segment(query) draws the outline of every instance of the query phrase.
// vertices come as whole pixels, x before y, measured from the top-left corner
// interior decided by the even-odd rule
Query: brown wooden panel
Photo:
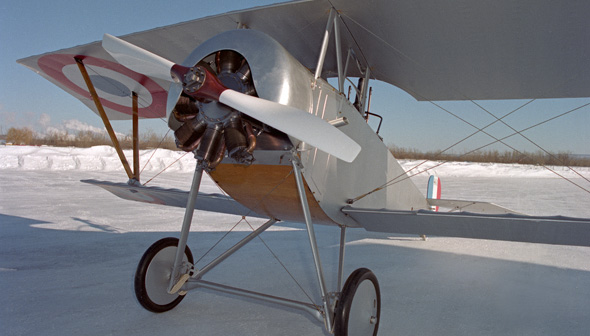
[[[252,165],[248,166],[233,164],[220,164],[210,175],[219,186],[229,195],[240,203],[259,214],[287,221],[305,222],[302,211],[292,167],[284,165]],[[323,211],[309,189],[305,180],[306,194],[313,222],[317,224],[335,224]]]

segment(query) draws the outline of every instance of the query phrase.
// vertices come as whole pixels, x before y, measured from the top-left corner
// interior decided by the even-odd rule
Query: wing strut
[[[138,141],[138,104],[137,100],[138,98],[137,94],[133,92],[133,147],[134,169],[134,172],[132,172],[129,164],[124,154],[108,118],[93,84],[89,76],[85,66],[81,58],[76,57],[75,60],[96,106],[107,132],[120,159],[124,169],[128,176],[131,182],[139,182],[139,164]]]
[[[132,122],[133,128],[132,126],[133,132],[133,173],[135,180],[140,181],[139,158],[139,139],[138,135],[139,131],[138,122],[138,95],[136,92],[132,92],[132,105],[133,115]]]

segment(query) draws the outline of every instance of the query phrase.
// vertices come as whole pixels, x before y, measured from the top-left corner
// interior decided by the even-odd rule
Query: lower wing
[[[347,206],[342,211],[357,221],[359,225],[368,231],[389,233],[444,236],[455,237],[512,241],[563,245],[590,246],[590,219],[555,216],[529,216],[515,213],[507,209],[490,203],[469,201],[445,200],[429,200],[430,205],[452,208],[451,212],[438,212],[425,210],[407,211],[380,209],[360,209]],[[93,180],[81,181],[98,186],[123,199],[170,206],[185,207],[188,197],[188,192],[175,189],[167,189],[156,187],[147,187]],[[243,216],[263,217],[253,212],[228,196],[217,194],[199,193],[196,209]],[[481,213],[467,212],[463,210],[476,211]]]
[[[362,209],[346,207],[342,211],[354,219],[368,231],[405,234],[428,235],[525,242],[563,245],[590,246],[590,219],[558,216],[530,216],[512,213],[503,213],[499,211],[491,213],[455,212],[439,212],[423,210],[411,211],[401,211],[382,209]],[[465,202],[474,204],[473,209],[484,207],[488,203],[474,202]],[[498,206],[490,205],[494,210],[505,209]]]
[[[147,203],[186,208],[189,192],[176,189],[168,189],[156,187],[148,187],[132,185],[125,183],[117,183],[105,181],[89,180],[82,180],[82,182],[91,184],[102,188],[123,199]],[[243,216],[266,218],[255,213],[234,200],[230,197],[219,194],[213,194],[199,193],[197,197],[198,201],[195,209]]]

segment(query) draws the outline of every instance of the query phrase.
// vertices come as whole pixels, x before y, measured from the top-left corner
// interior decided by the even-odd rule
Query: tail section
[[[441,183],[440,178],[436,177],[438,176],[431,175],[428,181],[427,192],[427,199],[440,199],[441,197]],[[431,204],[430,210],[434,211],[438,211],[440,207],[432,205]]]

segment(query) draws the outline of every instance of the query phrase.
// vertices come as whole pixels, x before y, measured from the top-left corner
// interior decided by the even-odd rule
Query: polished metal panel
[[[404,210],[411,209],[425,209],[428,205],[423,195],[410,179],[403,179],[407,174],[392,155],[387,147],[375,133],[352,103],[339,93],[328,83],[322,79],[318,79],[314,88],[310,88],[313,96],[313,113],[327,120],[333,120],[339,118],[347,118],[348,124],[337,128],[353,139],[363,148],[356,159],[351,163],[346,163],[312,147],[300,152],[302,163],[305,168],[303,173],[310,189],[321,207],[331,219],[338,223],[354,227],[360,226],[355,220],[340,211],[348,200],[370,191],[398,177],[400,181],[393,186],[376,192],[357,201],[354,206],[359,208],[370,207]]]
[[[242,55],[248,62],[257,94],[261,98],[296,107],[306,111],[309,110],[311,100],[310,87],[311,83],[307,75],[309,71],[304,67],[277,42],[269,36],[258,31],[245,29],[239,29],[222,33],[206,41],[197,47],[181,64],[187,66],[192,66],[208,56],[220,50],[233,50]],[[170,108],[176,101],[181,91],[181,84],[177,83],[171,85],[168,98],[168,116],[170,113]]]

